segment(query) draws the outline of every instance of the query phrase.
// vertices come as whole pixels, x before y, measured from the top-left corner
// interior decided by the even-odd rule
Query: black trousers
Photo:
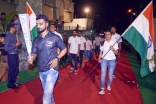
[[[8,64],[9,68],[8,73],[8,85],[6,86],[10,87],[14,87],[14,83],[16,83],[16,79],[18,75],[19,71],[19,65],[18,58],[18,54],[8,54]]]

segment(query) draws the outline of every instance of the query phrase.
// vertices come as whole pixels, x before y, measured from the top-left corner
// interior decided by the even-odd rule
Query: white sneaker
[[[77,70],[74,70],[74,74],[77,74]]]
[[[97,94],[104,95],[105,94],[104,90],[102,90]]]
[[[110,91],[111,91],[111,87],[109,86],[107,86],[107,90]]]
[[[114,78],[116,78],[114,74],[113,77]]]
[[[69,72],[72,72],[74,68],[71,67]]]
[[[78,63],[77,65],[79,68],[80,64],[80,63]]]

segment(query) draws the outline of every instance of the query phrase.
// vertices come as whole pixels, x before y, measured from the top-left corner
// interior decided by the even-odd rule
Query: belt
[[[17,52],[10,52],[7,54],[17,54]]]

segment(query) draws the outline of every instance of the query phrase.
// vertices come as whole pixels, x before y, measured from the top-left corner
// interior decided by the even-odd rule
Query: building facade
[[[72,0],[42,0],[43,6],[43,14],[47,15],[47,17],[48,17],[50,21],[56,21],[54,20],[58,19],[60,23],[62,21],[67,22],[71,22],[73,20],[74,6],[74,2],[73,4]]]
[[[74,8],[74,2],[73,4],[72,0],[0,0],[0,13],[2,12],[6,12],[4,13],[8,14],[13,11],[17,10],[19,14],[24,13],[26,13],[26,2],[28,2],[37,16],[37,14],[42,14],[42,13],[46,15],[50,21],[55,21],[57,18],[59,21],[59,22],[63,21],[67,23],[72,21],[73,20]]]

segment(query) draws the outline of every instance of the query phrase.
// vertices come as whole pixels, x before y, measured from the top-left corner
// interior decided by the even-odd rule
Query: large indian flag
[[[33,41],[38,35],[39,34],[36,26],[36,16],[32,9],[28,3],[27,1],[26,3],[26,11],[29,16],[29,21],[31,36],[31,40]]]
[[[151,1],[148,5],[136,19],[128,28],[123,34],[123,36],[136,50],[140,55],[141,57],[142,62],[140,70],[140,75],[143,77],[150,74],[150,73],[154,71],[153,68],[155,66],[154,61],[152,62],[147,62],[148,59],[151,59],[154,54],[154,29],[153,12],[153,2]]]

